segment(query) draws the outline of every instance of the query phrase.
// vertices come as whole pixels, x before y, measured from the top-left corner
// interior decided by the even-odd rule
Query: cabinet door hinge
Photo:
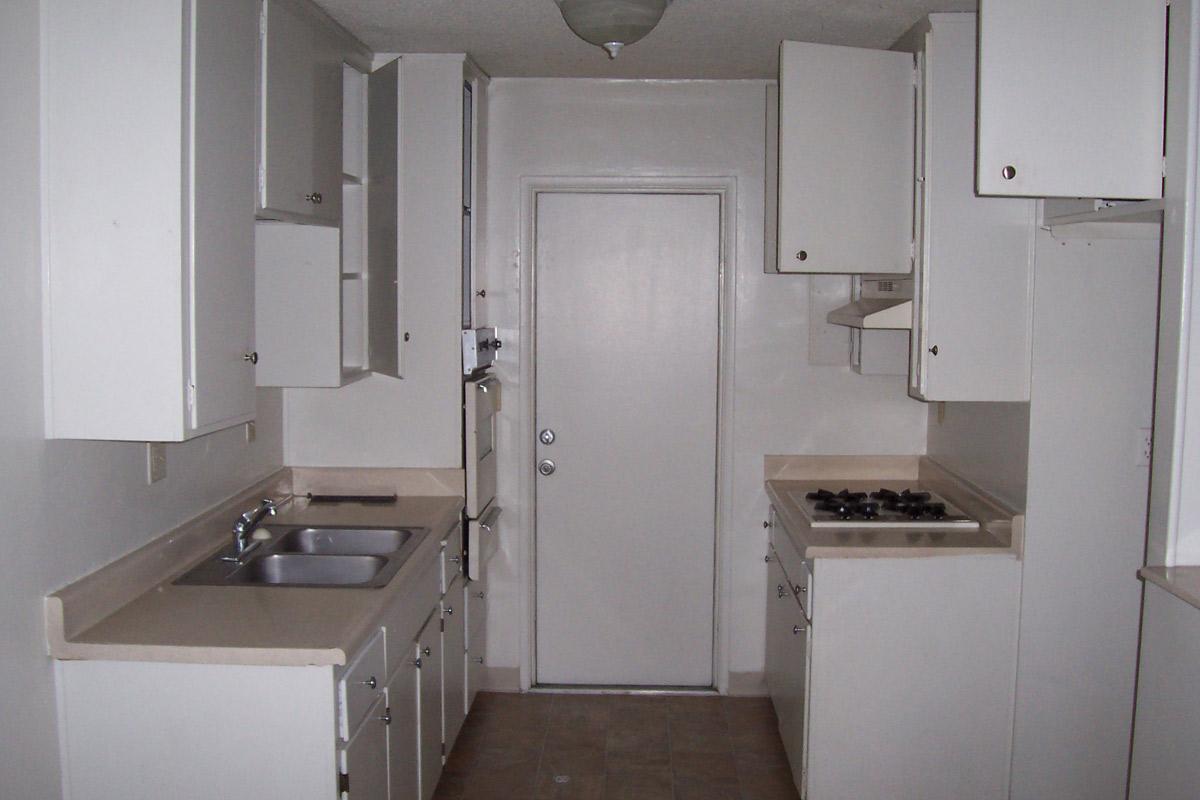
[[[339,772],[338,777],[338,790],[339,794],[349,794],[350,790],[350,782],[348,774]]]
[[[190,413],[194,412],[196,404],[196,385],[190,381],[187,386],[186,397],[187,408]]]

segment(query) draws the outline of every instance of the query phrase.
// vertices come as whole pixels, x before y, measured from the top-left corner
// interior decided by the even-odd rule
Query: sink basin
[[[388,564],[388,559],[375,555],[330,555],[318,556],[302,554],[284,554],[276,553],[253,559],[229,576],[229,582],[278,585],[359,585],[368,583]]]
[[[288,530],[271,549],[276,552],[327,555],[381,556],[391,554],[400,550],[413,534],[412,529],[310,527]]]
[[[410,528],[314,526],[284,528],[269,525],[259,529],[268,531],[269,538],[257,543],[241,564],[224,561],[221,557],[230,551],[227,547],[196,565],[173,582],[184,585],[376,588],[387,585],[425,538],[428,528]]]

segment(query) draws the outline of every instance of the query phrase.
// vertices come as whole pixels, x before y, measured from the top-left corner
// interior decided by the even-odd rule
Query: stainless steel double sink
[[[268,539],[260,541],[240,564],[222,560],[226,549],[210,556],[173,582],[187,585],[239,585],[344,588],[348,587],[377,588],[387,584],[423,539],[428,530],[424,528],[350,527],[320,526],[289,527],[267,525],[258,530],[270,534]]]

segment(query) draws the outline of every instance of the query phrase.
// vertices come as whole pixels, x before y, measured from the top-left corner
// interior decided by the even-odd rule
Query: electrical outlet
[[[146,453],[147,483],[151,484],[163,480],[167,473],[166,444],[162,442],[148,442]]]
[[[1152,457],[1153,447],[1153,435],[1152,428],[1138,428],[1136,440],[1136,455],[1135,466],[1150,466]]]
[[[245,423],[244,431],[245,435],[245,441],[248,443],[253,443],[256,439],[256,427],[255,422],[249,421]]]

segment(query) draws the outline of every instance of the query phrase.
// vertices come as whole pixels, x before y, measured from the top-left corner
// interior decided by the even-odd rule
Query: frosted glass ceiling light
[[[582,39],[605,49],[611,59],[615,58],[623,46],[636,42],[648,34],[658,23],[671,0],[555,0],[568,26]]]

